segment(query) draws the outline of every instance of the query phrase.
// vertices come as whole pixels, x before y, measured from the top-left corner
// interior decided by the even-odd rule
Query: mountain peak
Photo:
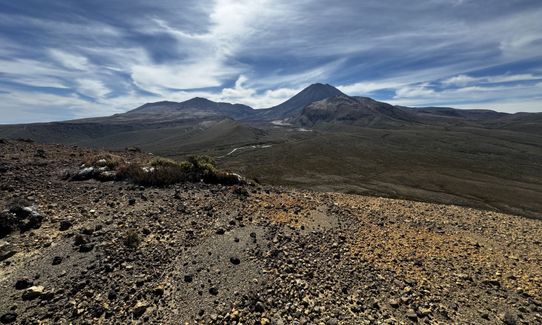
[[[314,102],[341,95],[347,96],[336,88],[328,84],[319,83],[315,83],[310,85],[288,100],[263,112],[262,117],[269,120],[278,119],[282,119],[292,117],[298,115],[304,107]]]
[[[190,99],[183,102],[181,103],[186,104],[202,104],[217,103],[215,102],[203,97],[194,97]]]
[[[325,93],[334,94],[331,96],[335,96],[338,95],[343,94],[340,90],[329,84],[317,83],[313,83],[301,91],[300,94],[304,92],[312,92]]]

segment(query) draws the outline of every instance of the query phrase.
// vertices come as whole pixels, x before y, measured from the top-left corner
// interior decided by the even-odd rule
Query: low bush
[[[115,169],[120,165],[125,163],[122,157],[107,153],[105,154],[100,154],[92,156],[88,158],[84,161],[84,165],[88,167],[107,167],[111,169]]]
[[[236,174],[219,171],[213,159],[206,156],[189,156],[186,161],[178,162],[170,159],[162,158],[155,158],[149,162],[148,166],[143,166],[138,164],[122,165],[118,168],[117,174],[119,178],[130,180],[137,184],[145,186],[155,186],[159,187],[166,186],[182,182],[198,182],[202,181],[206,183],[229,185],[234,185],[242,182],[242,178]]]
[[[137,153],[141,153],[143,151],[138,147],[128,147],[127,146],[126,151],[131,152]]]

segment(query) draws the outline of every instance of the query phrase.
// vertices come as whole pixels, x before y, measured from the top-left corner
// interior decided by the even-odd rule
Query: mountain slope
[[[386,103],[376,101],[370,98],[364,97],[352,97],[344,95],[339,95],[319,101],[311,103],[303,109],[301,113],[294,121],[303,126],[314,126],[321,123],[344,123],[361,126],[375,127],[388,126],[396,126],[415,123],[415,116],[409,112]]]
[[[185,183],[163,188],[146,188],[127,182],[66,181],[59,178],[59,170],[78,170],[82,162],[109,154],[130,163],[148,161],[154,158],[144,153],[108,152],[63,146],[7,141],[0,146],[1,167],[0,215],[3,219],[0,235],[0,322],[17,324],[113,324],[366,324],[370,318],[374,324],[503,324],[502,318],[510,320],[507,324],[540,324],[542,309],[542,247],[541,243],[542,221],[454,206],[335,193],[323,193],[257,185],[224,186],[201,183]],[[42,220],[29,231],[19,231],[28,209]]]
[[[293,97],[283,103],[271,108],[258,110],[255,119],[270,121],[275,120],[289,119],[297,117],[304,107],[314,102],[335,96],[344,95],[340,90],[328,84],[315,83],[309,86]]]
[[[216,102],[203,98],[198,97],[182,102],[173,102],[165,101],[145,104],[133,110],[121,114],[117,114],[112,116],[79,120],[75,122],[111,123],[124,123],[140,121],[150,123],[181,120],[226,117],[237,120],[238,119],[246,118],[254,114],[254,110],[250,107],[245,105]]]

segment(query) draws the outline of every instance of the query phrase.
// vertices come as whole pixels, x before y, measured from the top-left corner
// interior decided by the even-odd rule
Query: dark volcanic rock
[[[8,259],[17,253],[17,252],[14,248],[10,243],[4,241],[0,241],[0,261],[3,261]]]
[[[88,252],[92,251],[94,247],[94,244],[90,243],[85,243],[79,246],[79,252],[85,253]]]
[[[53,258],[52,265],[57,265],[61,264],[63,259],[61,258],[63,257],[57,256],[56,256]]]
[[[61,231],[65,231],[71,228],[72,226],[72,222],[68,220],[62,220],[59,225],[59,230]]]
[[[26,289],[32,286],[33,284],[33,282],[31,280],[27,279],[21,279],[16,281],[15,287],[17,290],[21,290]]]
[[[9,324],[14,323],[17,319],[17,313],[13,312],[9,312],[7,313],[6,313],[1,316],[0,317],[0,322],[3,324]]]

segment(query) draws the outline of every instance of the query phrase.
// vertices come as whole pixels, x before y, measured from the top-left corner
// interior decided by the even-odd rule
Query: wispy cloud
[[[343,1],[332,6],[323,1],[250,0],[157,1],[133,0],[129,6],[119,2],[97,3],[29,0],[0,4],[0,100],[4,104],[0,110],[0,123],[53,120],[109,114],[130,109],[149,101],[164,100],[181,100],[200,95],[215,100],[238,102],[260,108],[276,105],[312,82],[325,82],[338,85],[343,92],[354,95],[364,95],[404,105],[487,106],[509,111],[525,110],[521,104],[533,108],[540,99],[538,84],[542,81],[542,7],[537,0],[509,2],[454,0],[412,2],[407,6],[400,0]]]

